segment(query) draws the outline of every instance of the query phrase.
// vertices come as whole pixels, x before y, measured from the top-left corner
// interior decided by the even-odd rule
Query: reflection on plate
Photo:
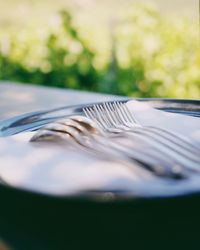
[[[51,110],[42,111],[34,112],[22,115],[0,122],[0,136],[8,136],[16,134],[25,131],[31,131],[36,130],[42,126],[59,118],[63,118],[72,115],[83,115],[83,108],[90,106],[95,104],[88,104],[86,105],[80,105],[64,107],[59,108]],[[136,99],[140,101],[146,102],[154,108],[162,110],[168,112],[178,113],[198,117],[200,117],[200,100],[176,99],[157,99],[151,98],[149,99]],[[126,102],[123,99],[122,102]],[[129,100],[131,99],[126,99]]]

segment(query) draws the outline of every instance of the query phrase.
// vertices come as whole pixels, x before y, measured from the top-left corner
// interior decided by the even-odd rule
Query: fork
[[[60,139],[61,142],[64,138],[64,141],[69,142],[68,139],[72,139],[72,142],[74,142],[88,152],[89,148],[89,153],[93,152],[98,155],[102,156],[106,159],[111,160],[116,159],[124,165],[128,167],[131,172],[134,173],[135,179],[152,179],[152,174],[144,168],[141,168],[141,163],[138,161],[124,156],[120,150],[116,151],[116,148],[112,148],[113,145],[106,140],[102,137],[103,133],[94,122],[85,117],[78,116],[74,116],[69,118],[55,121],[43,127],[36,132],[30,141],[33,142],[55,140]]]
[[[143,126],[138,122],[125,104],[120,102],[114,102],[112,103],[97,104],[91,107],[84,108],[83,110],[86,116],[92,119],[98,123],[104,130],[110,133],[115,133],[130,132],[132,137],[140,137],[140,139],[147,143],[149,143],[158,150],[158,153],[161,152],[167,156],[172,158],[179,164],[187,168],[200,172],[200,161],[199,154],[200,148],[188,139],[180,135],[164,129],[156,127],[150,126]]]
[[[114,159],[126,165],[126,167],[128,163],[129,168],[141,178],[148,176],[149,178],[149,173],[159,176],[165,177],[173,179],[181,179],[186,177],[187,175],[186,171],[182,171],[176,164],[168,159],[162,159],[153,153],[148,149],[144,155],[143,149],[145,146],[140,140],[136,140],[132,150],[128,149],[120,140],[120,144],[113,141],[101,130],[99,126],[90,119],[83,116],[72,116],[71,118],[59,120],[53,123],[51,123],[41,129],[32,137],[31,141],[37,141],[52,138],[68,138],[69,136],[76,142],[80,145],[96,153],[100,153],[109,158],[113,160]]]

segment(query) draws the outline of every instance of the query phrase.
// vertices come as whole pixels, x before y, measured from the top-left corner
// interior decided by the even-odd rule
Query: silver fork
[[[87,118],[83,116],[76,116],[64,120],[60,120],[53,123],[49,124],[38,131],[33,137],[30,141],[36,141],[43,140],[51,138],[61,138],[70,137],[79,144],[88,149],[96,153],[100,153],[112,159],[115,159],[123,164],[128,165],[135,174],[143,178],[148,175],[147,171],[156,175],[171,178],[185,178],[187,174],[186,171],[180,171],[177,165],[167,159],[162,159],[155,154],[149,148],[144,155],[143,148],[146,146],[139,140],[135,140],[135,143],[131,149],[129,148],[120,141],[120,143],[117,142],[108,138],[107,133],[104,133],[92,120]]]
[[[151,179],[152,176],[147,169],[141,168],[141,163],[129,158],[125,157],[120,150],[116,151],[116,148],[111,147],[114,146],[102,137],[103,133],[94,122],[85,117],[77,116],[70,117],[72,118],[63,119],[50,123],[38,130],[30,140],[32,142],[47,141],[51,141],[60,139],[61,140],[68,141],[68,139],[72,139],[72,142],[74,142],[88,152],[89,148],[89,153],[93,152],[99,156],[103,156],[104,158],[112,161],[116,159],[124,165],[129,168],[134,175],[136,180],[141,179]]]
[[[182,136],[161,128],[150,126],[143,126],[135,119],[133,115],[125,104],[120,102],[114,102],[110,103],[98,104],[88,108],[84,108],[84,112],[86,116],[92,119],[98,123],[104,130],[110,133],[121,133],[126,131],[131,132],[133,138],[140,137],[140,139],[147,143],[149,143],[160,153],[164,154],[165,156],[173,158],[177,164],[181,165],[192,170],[200,171],[200,158],[199,156],[200,148],[195,144],[188,139]]]

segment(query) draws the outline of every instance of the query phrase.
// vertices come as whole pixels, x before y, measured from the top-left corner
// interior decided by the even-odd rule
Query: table
[[[113,196],[104,196],[100,198],[71,197],[65,198],[38,194],[1,186],[0,189],[0,236],[16,250],[51,250],[74,249],[85,249],[90,250],[97,249],[160,249],[164,250],[173,249],[192,249],[200,247],[200,228],[199,230],[200,218],[199,214],[200,208],[200,198],[198,194],[187,197],[178,197],[162,199],[123,199],[115,201]],[[118,97],[77,91],[53,89],[12,83],[0,83],[0,119],[4,119],[27,112],[73,104],[107,100],[112,100]]]
[[[22,84],[11,82],[0,81],[0,120],[6,119],[14,116],[29,112],[57,108],[65,106],[80,104],[112,100],[125,98],[111,95],[92,93],[84,91],[78,91],[67,89],[50,88],[48,87],[36,86],[28,84]]]

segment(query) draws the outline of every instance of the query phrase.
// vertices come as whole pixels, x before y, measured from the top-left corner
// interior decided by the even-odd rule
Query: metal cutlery
[[[96,122],[101,126],[103,130],[109,133],[120,133],[129,132],[129,136],[135,139],[139,137],[145,143],[149,143],[157,150],[157,154],[161,153],[165,157],[169,157],[175,160],[176,164],[191,170],[200,172],[200,159],[199,154],[200,148],[195,144],[187,138],[173,132],[158,127],[150,126],[152,127],[143,126],[136,120],[134,116],[129,110],[125,103],[118,102],[114,102],[112,103],[107,103],[94,105],[93,107],[84,108],[84,112],[86,116],[92,119]]]
[[[140,139],[135,138],[134,144],[130,147],[127,147],[127,142],[131,142],[129,141],[127,136],[122,134],[120,136],[106,133],[92,120],[83,116],[73,116],[66,119],[59,120],[55,122],[49,124],[38,131],[33,137],[31,141],[47,140],[55,138],[69,138],[69,136],[80,145],[94,152],[99,153],[126,164],[132,165],[130,168],[138,174],[138,169],[142,170],[143,175],[145,176],[147,171],[156,175],[164,177],[176,179],[180,178],[185,178],[187,175],[186,171],[184,171],[174,162],[169,159],[161,157],[153,152],[151,148],[145,145]],[[143,174],[145,169],[145,175]]]

